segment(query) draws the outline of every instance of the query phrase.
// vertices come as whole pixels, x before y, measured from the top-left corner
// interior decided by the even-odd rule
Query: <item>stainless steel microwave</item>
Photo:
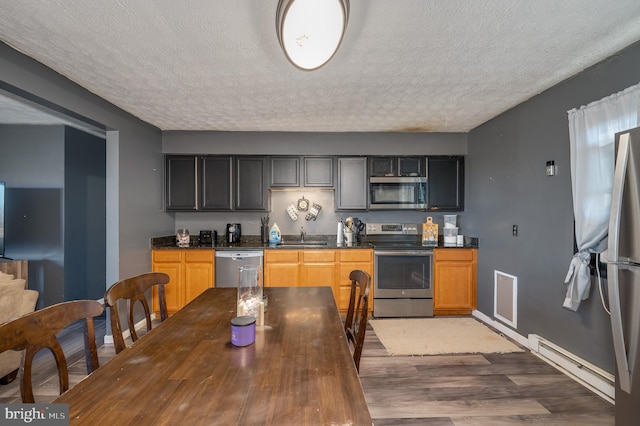
[[[424,210],[427,206],[427,177],[370,177],[369,184],[369,210]]]

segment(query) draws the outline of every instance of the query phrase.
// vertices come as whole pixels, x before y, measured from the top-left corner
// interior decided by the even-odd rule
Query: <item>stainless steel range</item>
[[[421,245],[419,224],[388,223],[367,223],[366,228],[366,239],[374,248],[374,317],[426,317],[433,316],[433,248]]]

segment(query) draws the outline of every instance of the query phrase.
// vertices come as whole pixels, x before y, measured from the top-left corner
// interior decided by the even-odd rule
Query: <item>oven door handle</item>
[[[382,255],[383,256],[432,256],[434,251],[428,250],[407,250],[379,251],[374,251],[374,255],[378,256]]]

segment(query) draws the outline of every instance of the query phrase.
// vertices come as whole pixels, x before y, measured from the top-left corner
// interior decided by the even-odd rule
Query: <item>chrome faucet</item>
[[[305,238],[306,232],[305,232],[303,227],[301,227],[300,236],[300,242],[303,243],[305,242]]]

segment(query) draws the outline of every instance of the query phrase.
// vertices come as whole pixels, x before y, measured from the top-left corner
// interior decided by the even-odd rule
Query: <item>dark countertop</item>
[[[320,242],[325,242],[327,245],[315,245],[313,244],[301,245],[296,244],[298,240],[299,236],[283,236],[283,240],[287,244],[274,246],[267,243],[262,243],[259,236],[243,236],[240,243],[236,244],[230,244],[220,241],[215,245],[201,245],[197,236],[192,236],[189,247],[177,247],[175,237],[175,236],[156,237],[151,239],[151,248],[155,250],[164,249],[191,249],[195,250],[202,249],[229,250],[259,250],[270,249],[285,250],[289,249],[293,250],[334,249],[374,249],[373,245],[366,242],[362,242],[348,246],[344,245],[338,246],[336,242],[335,236],[317,236],[309,237],[305,240],[307,243]],[[465,236],[465,242],[463,246],[451,245],[445,245],[441,237],[437,246],[432,248],[478,248],[478,238],[470,237]]]
[[[372,245],[366,242],[355,244],[351,246],[342,245],[338,246],[335,241],[331,242],[324,240],[306,239],[307,243],[312,243],[305,245],[297,244],[296,240],[290,239],[283,245],[272,245],[249,239],[242,238],[241,242],[236,244],[230,244],[223,242],[213,245],[206,245],[200,244],[197,237],[191,240],[189,247],[177,247],[174,236],[154,238],[151,241],[151,248],[155,250],[162,249],[203,249],[226,250],[259,250],[272,249],[285,250],[289,249],[293,250],[330,249],[344,248],[353,249],[373,249]],[[311,244],[316,241],[321,241],[327,244]]]

